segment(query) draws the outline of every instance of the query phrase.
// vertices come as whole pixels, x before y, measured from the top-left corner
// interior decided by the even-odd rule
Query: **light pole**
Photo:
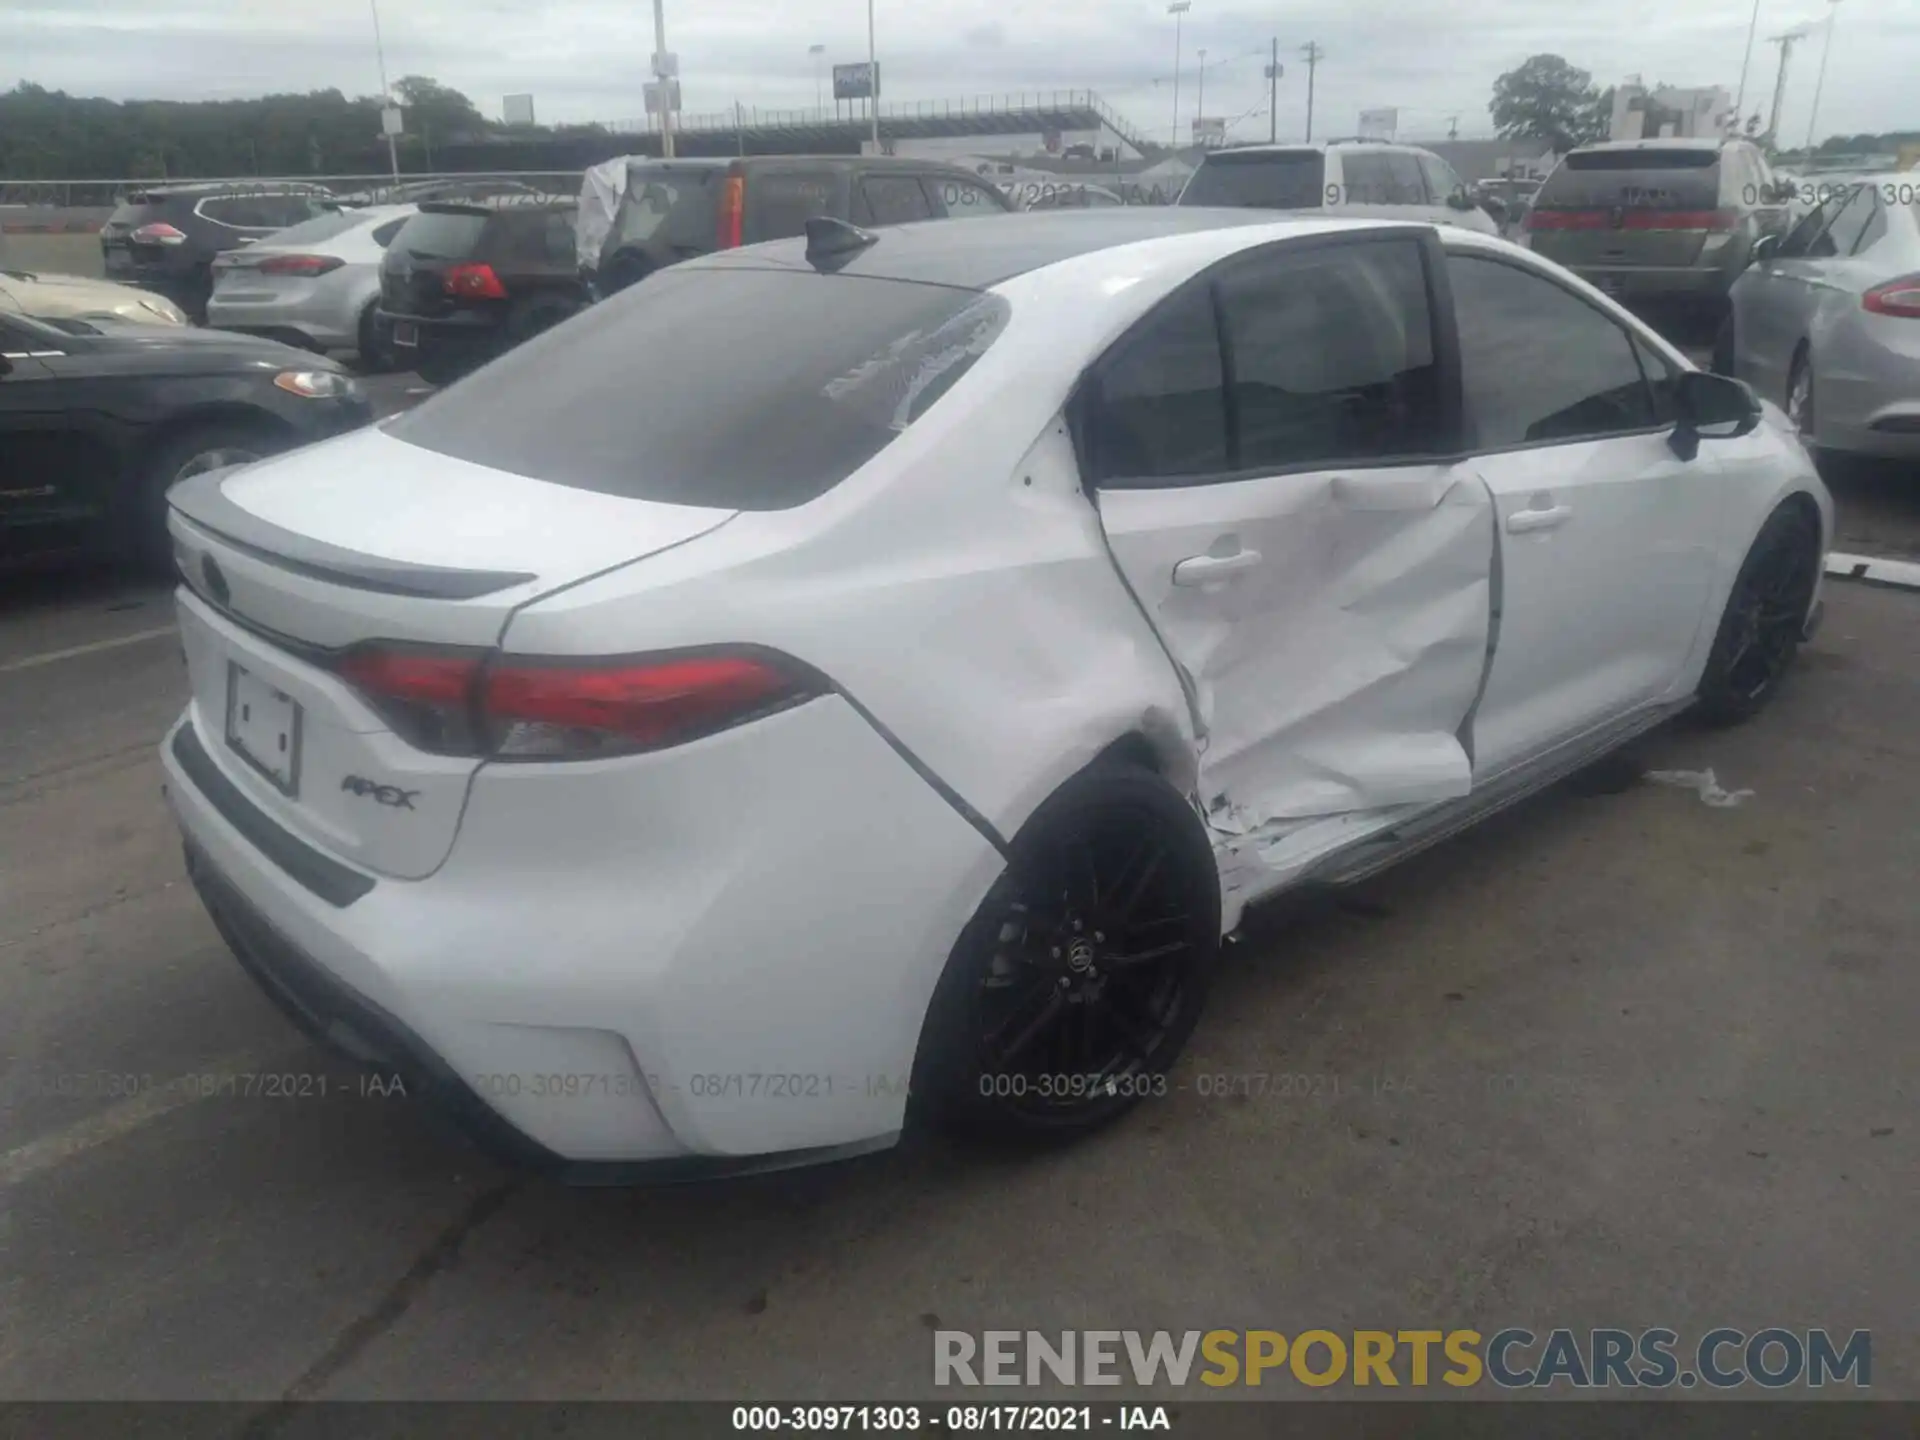
[[[1176,18],[1176,47],[1174,73],[1173,106],[1173,120],[1171,142],[1174,149],[1178,150],[1178,134],[1180,117],[1179,90],[1182,16],[1191,9],[1191,0],[1174,0],[1168,4],[1167,12]]]
[[[1197,79],[1196,122],[1204,117],[1204,86],[1206,49],[1202,47],[1197,50]]]
[[[808,53],[812,60],[812,65],[816,87],[816,112],[823,114],[824,110],[821,70],[821,61],[826,49],[825,45],[817,43],[809,46]]]
[[[399,175],[396,137],[385,123],[385,111],[392,107],[393,103],[384,62],[384,48],[376,0],[369,0],[372,15],[376,46],[376,55],[380,79],[383,118],[382,127],[389,151],[392,178],[398,183]]]
[[[1743,109],[1744,97],[1748,76],[1754,39],[1757,32],[1757,25],[1760,8],[1760,0],[1754,0],[1738,92],[1734,109],[1737,128],[1744,128]]]
[[[880,86],[877,66],[875,33],[874,0],[868,0],[867,8],[869,37],[869,71],[871,134],[873,153],[877,155],[881,153],[878,108],[880,101]]]
[[[664,0],[653,0],[653,9],[656,50],[653,63],[659,99],[662,143],[662,158],[670,159],[675,157],[673,122],[673,95],[677,66],[670,59],[667,49],[664,16]]]
[[[1314,102],[1315,73],[1319,62],[1324,58],[1324,52],[1316,42],[1310,42],[1302,48],[1302,53],[1307,60],[1309,69],[1307,95],[1306,130],[1306,141],[1311,142]]]
[[[1828,60],[1830,55],[1832,35],[1837,16],[1837,10],[1840,0],[1827,0],[1830,7],[1826,26],[1827,32],[1823,46],[1821,63],[1810,113],[1806,145],[1806,150],[1810,158],[1813,149],[1815,128]]]

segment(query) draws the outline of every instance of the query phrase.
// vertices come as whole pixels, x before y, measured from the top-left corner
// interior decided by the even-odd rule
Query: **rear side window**
[[[424,258],[464,258],[473,254],[487,223],[487,215],[471,213],[427,211],[423,210],[407,220],[389,248]]]
[[[700,250],[713,247],[717,224],[717,193],[723,178],[716,173],[696,173],[665,171],[650,173],[634,168],[629,171],[629,190],[620,204],[613,231],[606,246],[610,252],[624,245],[661,244],[670,248]]]
[[[917,177],[909,175],[869,175],[861,178],[858,183],[870,223],[877,225],[905,223],[933,218],[933,208]]]
[[[831,172],[790,171],[773,170],[749,174],[745,184],[744,238],[750,243],[803,235],[808,218],[834,213],[838,188],[836,178]]]
[[[1096,483],[1124,479],[1141,486],[1220,473],[1229,468],[1229,442],[1223,360],[1210,286],[1196,283],[1166,301],[1102,364],[1084,432],[1088,471]]]
[[[1652,397],[1629,333],[1597,309],[1546,279],[1497,260],[1457,254],[1448,257],[1468,414],[1480,448],[1490,449],[1598,437],[1652,427],[1656,422]]]
[[[948,287],[802,272],[695,265],[668,268],[503,357],[389,424],[390,435],[438,453],[569,487],[662,502],[759,511],[793,507],[822,495],[873,457],[950,389],[1002,331],[1009,309],[1000,297]]]
[[[1230,396],[1238,442],[1234,468],[1270,471],[1331,461],[1357,461],[1436,454],[1443,450],[1443,424],[1424,274],[1417,243],[1394,241],[1255,258],[1224,273],[1218,283],[1231,379]]]
[[[1324,202],[1325,159],[1318,150],[1289,151],[1207,155],[1178,199],[1182,206],[1226,206],[1279,209],[1318,209]]]
[[[1415,156],[1402,152],[1344,154],[1341,159],[1343,185],[1338,187],[1336,204],[1357,205],[1379,204],[1417,205],[1426,203],[1425,186]]]

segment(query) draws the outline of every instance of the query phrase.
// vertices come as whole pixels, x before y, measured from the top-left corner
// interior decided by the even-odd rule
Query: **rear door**
[[[1079,404],[1084,457],[1115,561],[1185,678],[1205,740],[1201,779],[1215,826],[1240,833],[1457,797],[1468,792],[1472,770],[1460,736],[1483,676],[1487,652],[1493,536],[1489,495],[1470,467],[1457,463],[1448,358],[1438,347],[1426,275],[1438,256],[1432,237],[1386,230],[1325,245],[1278,245],[1237,258],[1164,301],[1094,372]]]
[[[1610,315],[1532,267],[1500,256],[1456,253],[1448,257],[1474,468],[1492,492],[1498,518],[1501,598],[1492,662],[1472,726],[1476,776],[1488,776],[1665,695],[1682,673],[1703,622],[1720,541],[1721,473],[1708,445],[1690,463],[1679,460],[1666,442],[1673,425],[1666,385],[1650,384],[1646,366],[1665,382],[1664,362]]]

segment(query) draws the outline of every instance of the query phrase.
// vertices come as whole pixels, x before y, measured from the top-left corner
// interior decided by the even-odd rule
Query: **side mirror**
[[[1684,371],[1678,377],[1673,391],[1679,418],[1668,445],[1681,460],[1692,461],[1702,439],[1738,438],[1754,431],[1762,418],[1761,402],[1747,384],[1736,379],[1703,371]]]
[[[1449,192],[1444,202],[1448,208],[1458,211],[1468,211],[1475,208],[1475,202],[1471,194],[1463,189],[1457,188]]]
[[[1767,233],[1760,236],[1755,242],[1750,252],[1749,263],[1765,265],[1773,259],[1780,247],[1781,237],[1776,233]]]

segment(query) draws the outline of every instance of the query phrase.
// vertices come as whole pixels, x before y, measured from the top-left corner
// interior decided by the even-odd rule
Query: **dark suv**
[[[432,384],[445,384],[582,309],[589,299],[576,262],[575,225],[578,202],[570,197],[510,194],[472,202],[425,201],[389,243],[382,262],[379,321],[391,329],[393,352],[402,366],[410,365]]]
[[[123,198],[99,233],[106,279],[131,283],[167,296],[197,323],[204,323],[212,282],[211,268],[214,257],[319,215],[330,197],[325,188],[289,182],[211,183],[158,186],[129,193]]]
[[[1016,208],[1001,191],[968,170],[931,161],[873,157],[801,156],[706,160],[631,158],[593,167],[583,187],[580,265],[598,295],[611,294],[662,267],[720,249],[800,236],[809,217],[831,216],[866,228],[942,218],[1006,213]]]

